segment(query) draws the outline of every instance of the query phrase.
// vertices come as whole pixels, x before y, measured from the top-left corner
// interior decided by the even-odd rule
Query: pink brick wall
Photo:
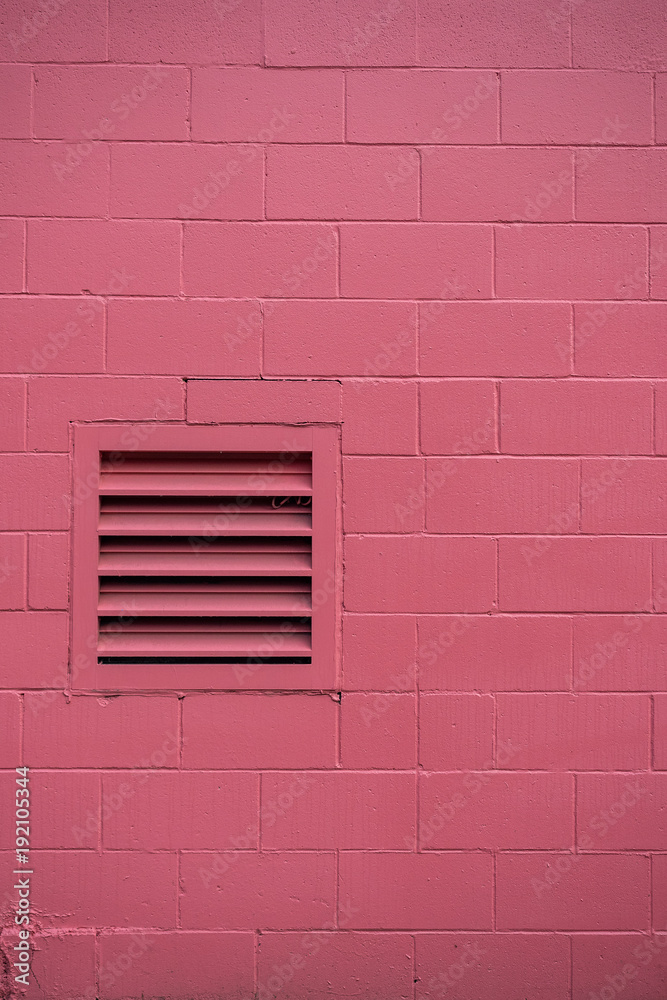
[[[307,0],[7,0],[0,12],[0,626],[0,884],[2,891],[0,997],[59,1000],[243,1000],[347,998],[394,1000],[664,1000],[667,990],[667,202],[667,34],[660,0]],[[344,554],[343,654],[337,693],[168,693],[105,697],[68,691],[70,473],[71,421],[270,421],[342,421]],[[26,993],[13,983],[13,768],[31,767],[35,974]]]

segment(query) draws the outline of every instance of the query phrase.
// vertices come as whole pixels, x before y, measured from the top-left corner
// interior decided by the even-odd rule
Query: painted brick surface
[[[96,296],[125,294],[132,295],[173,295],[179,291],[179,227],[175,222],[117,221],[34,220],[29,223],[30,261],[28,272],[28,290],[37,293],[88,293]]]
[[[661,1000],[667,993],[667,351],[667,29],[659,0],[506,0],[262,0],[7,0],[0,11],[0,993],[3,1000],[352,1000],[614,1000]],[[133,424],[127,448],[150,451],[154,428],[281,425],[286,445],[301,424],[333,428],[337,439],[336,578],[335,683],[314,689],[305,664],[291,690],[94,687],[92,636],[82,652],[72,648],[72,562],[85,557],[71,541],[72,519],[96,488],[94,471],[73,474],[75,428],[89,424]],[[25,991],[10,965],[18,943],[14,799],[17,766],[29,766],[32,969]]]
[[[351,851],[341,855],[341,906],[349,907],[353,911],[350,927],[363,928],[372,924],[380,929],[399,929],[404,928],[430,930],[435,926],[439,928],[489,929],[492,921],[492,869],[490,856],[472,852],[465,854],[455,852],[433,853],[367,853]],[[447,880],[448,890],[446,894],[439,891],[442,880]]]
[[[574,143],[578,145],[637,144],[650,144],[652,132],[651,91],[652,80],[650,74],[586,71],[564,72],[542,71],[505,72],[502,76],[503,107],[502,142],[526,143],[530,145]]]
[[[416,940],[416,966],[419,979],[417,997],[424,1000],[438,997],[444,988],[450,991],[454,988],[461,1000],[471,1000],[491,994],[499,1000],[510,1000],[523,990],[529,997],[531,991],[547,1000],[563,1000],[570,997],[569,982],[571,964],[566,936],[553,934],[507,934],[497,932],[493,934],[461,933],[422,934]]]
[[[497,873],[498,929],[533,930],[626,930],[631,927],[647,931],[650,922],[649,857],[630,854],[516,853],[507,852],[499,855]],[[614,892],[607,891],[608,879],[613,880]]]
[[[0,225],[0,290],[4,292],[23,292],[23,278],[25,251],[25,223],[18,219],[4,219]]]
[[[231,67],[223,69],[207,67],[195,69],[193,73],[192,122],[192,136],[197,141],[328,143],[339,142],[343,140],[345,75],[340,71],[316,70],[305,72],[301,70],[278,70],[268,73],[257,67]],[[245,98],[241,103],[237,99],[238,92],[244,92]]]
[[[336,866],[334,853],[273,851],[268,853],[242,852],[230,857],[229,867],[207,884],[201,873],[211,859],[211,855],[188,854],[184,857],[181,872],[183,891],[181,906],[183,927],[187,929],[211,928],[232,929],[251,929],[258,923],[269,929],[308,929],[331,921],[335,913]]]
[[[44,139],[64,139],[77,142],[107,138],[117,140],[182,140],[187,138],[188,74],[184,68],[100,65],[92,67],[74,66],[40,66],[35,75],[34,112],[34,135]]]
[[[347,850],[394,850],[414,847],[416,787],[413,774],[360,773],[340,770],[318,776],[316,772],[292,773],[269,772],[264,777],[262,791],[262,813],[265,818],[262,835],[262,846],[270,850],[283,849],[332,850],[335,846]],[[405,803],[406,808],[400,811],[393,808],[396,801]]]

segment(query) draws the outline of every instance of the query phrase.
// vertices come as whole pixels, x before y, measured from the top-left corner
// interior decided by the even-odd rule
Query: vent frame
[[[118,692],[129,691],[246,690],[337,690],[340,641],[340,446],[338,425],[247,424],[194,426],[152,423],[75,424],[73,428],[73,497],[71,587],[72,592],[70,682],[71,690]],[[103,453],[149,453],[237,452],[289,454],[293,452],[312,453],[312,576],[311,662],[172,663],[167,655],[161,663],[107,663],[98,651],[99,628],[98,595],[100,578],[98,521],[100,508],[100,458]]]

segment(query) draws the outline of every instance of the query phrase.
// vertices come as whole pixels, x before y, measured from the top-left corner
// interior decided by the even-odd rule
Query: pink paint
[[[124,0],[7,0],[0,16],[0,882],[3,955],[14,955],[14,768],[30,767],[33,977],[23,992],[0,961],[0,996],[9,1000],[156,1000],[351,1000],[517,1000],[659,1000],[667,984],[667,521],[667,200],[667,39],[659,0],[514,0],[492,5],[476,0],[200,0],[142,4]],[[313,578],[312,663],[264,662],[240,675],[232,663],[168,662],[164,625],[145,637],[160,662],[98,663],[98,469],[101,450],[164,457],[171,451],[281,452],[286,441],[303,454],[314,498],[311,568],[309,534],[300,535],[286,562],[303,572],[284,589],[243,591],[263,610],[284,599],[301,607]],[[126,590],[204,605],[211,597],[178,578],[173,590]],[[129,577],[117,572],[123,587],[103,586],[102,607],[113,608]],[[306,629],[287,635],[291,657],[311,641]],[[102,556],[131,560],[111,545]]]

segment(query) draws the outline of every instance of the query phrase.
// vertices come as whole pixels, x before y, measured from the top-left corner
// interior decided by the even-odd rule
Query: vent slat
[[[311,550],[310,540],[306,537],[291,537],[287,536],[278,538],[242,536],[226,537],[214,537],[185,539],[181,537],[161,536],[147,537],[140,539],[133,537],[112,536],[100,539],[100,547],[103,552],[163,552],[191,554],[202,551],[235,554],[243,553],[252,554],[271,554],[294,553],[310,554]]]
[[[227,615],[282,615],[309,614],[311,610],[310,594],[253,593],[185,593],[153,592],[139,593],[131,591],[99,594],[98,608],[99,614],[133,616],[148,614],[154,616],[193,615],[197,616],[210,615],[216,616]]]
[[[98,645],[98,655],[111,656],[217,656],[237,656],[241,657],[266,656],[302,656],[311,654],[310,633],[294,633],[287,636],[283,633],[233,632],[173,632],[167,633],[137,632],[133,633],[101,634]]]
[[[214,518],[210,515],[191,513],[107,513],[101,511],[98,530],[100,534],[145,535],[174,535],[200,537],[207,537],[223,532],[228,535],[310,535],[312,531],[312,519],[309,513],[239,515],[227,525],[218,527]]]
[[[120,592],[135,593],[215,593],[231,594],[244,593],[252,594],[275,593],[289,594],[294,593],[310,593],[310,582],[303,578],[279,577],[267,577],[263,578],[243,577],[239,578],[231,577],[154,578],[148,577],[126,579],[102,577],[100,581],[100,593],[116,593]]]
[[[305,617],[276,619],[269,617],[227,617],[217,619],[213,617],[201,618],[157,618],[145,617],[140,619],[131,619],[120,623],[114,618],[101,618],[100,634],[110,634],[140,632],[157,632],[161,633],[176,632],[245,632],[252,633],[259,632],[275,634],[281,631],[286,634],[310,632],[310,621]]]
[[[133,552],[101,552],[99,562],[99,575],[113,574],[118,575],[202,576],[207,575],[239,576],[276,575],[311,577],[311,558],[309,554],[289,552],[285,553],[225,553],[205,551],[186,553],[169,552],[159,553],[144,549]]]
[[[312,503],[312,496],[296,496],[268,495],[249,497],[224,498],[201,496],[193,497],[143,496],[139,495],[127,496],[102,496],[101,503],[102,513],[199,513],[220,516],[224,521],[242,514],[269,514],[276,515],[294,513],[307,513]]]
[[[147,474],[164,473],[181,473],[194,474],[212,472],[225,473],[234,472],[272,477],[279,473],[294,473],[311,474],[311,457],[309,453],[286,451],[281,455],[268,452],[143,452],[137,451],[121,453],[104,451],[101,455],[101,472],[105,474],[118,474],[122,472],[138,472]]]
[[[312,476],[298,473],[274,475],[270,477],[251,476],[238,473],[220,474],[203,473],[199,474],[167,473],[145,474],[121,471],[110,473],[100,473],[99,490],[102,495],[110,496],[132,494],[151,496],[178,496],[183,494],[213,496],[244,496],[281,495],[312,495]]]

